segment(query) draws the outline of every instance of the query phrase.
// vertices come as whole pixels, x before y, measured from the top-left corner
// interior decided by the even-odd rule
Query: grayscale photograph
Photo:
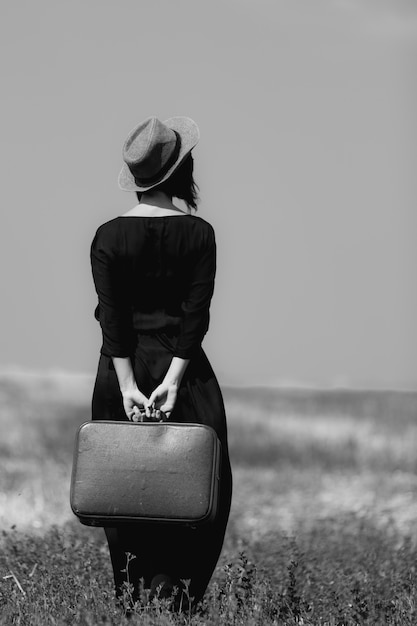
[[[413,0],[169,0],[104,2],[5,1],[0,8],[1,121],[0,314],[0,626],[416,626],[417,617],[417,3]]]

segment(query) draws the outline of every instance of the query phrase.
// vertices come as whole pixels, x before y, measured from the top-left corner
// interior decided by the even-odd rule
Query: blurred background
[[[96,300],[90,273],[89,247],[97,226],[135,205],[135,197],[117,189],[123,140],[133,126],[147,116],[187,115],[198,121],[202,139],[195,150],[196,178],[202,194],[199,215],[213,224],[217,233],[219,266],[210,331],[204,345],[222,383],[228,385],[292,385],[411,389],[417,386],[417,293],[415,287],[417,220],[415,208],[417,145],[416,121],[417,7],[413,0],[256,0],[215,0],[209,4],[192,0],[104,3],[99,0],[64,2],[22,0],[17,3],[2,3],[0,10],[0,54],[3,112],[0,124],[1,203],[0,264],[2,291],[0,369],[10,371],[59,371],[94,374],[100,346],[100,330],[92,315]]]

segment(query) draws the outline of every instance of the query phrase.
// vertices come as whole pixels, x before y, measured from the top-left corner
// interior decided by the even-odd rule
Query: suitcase
[[[217,509],[219,486],[221,445],[215,432],[211,427],[197,424],[115,421],[89,421],[80,426],[76,437],[71,482],[70,498],[72,510],[82,523],[91,526],[109,526],[132,522],[152,522],[184,524],[196,526],[214,519]]]

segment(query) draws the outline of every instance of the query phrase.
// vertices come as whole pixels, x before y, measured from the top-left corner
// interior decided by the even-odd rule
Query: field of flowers
[[[141,624],[240,625],[300,624],[346,626],[356,624],[417,624],[416,564],[417,468],[417,393],[332,390],[248,389],[225,389],[234,480],[233,506],[223,553],[203,603],[195,613],[172,614],[162,601],[140,606],[128,619],[114,604],[111,569],[102,531],[81,526],[71,513],[68,496],[74,434],[78,425],[89,419],[89,399],[93,379],[80,375],[0,375],[0,625],[44,626],[67,624],[96,625]]]

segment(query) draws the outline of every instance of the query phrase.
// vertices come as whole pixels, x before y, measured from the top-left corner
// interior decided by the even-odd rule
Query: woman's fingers
[[[150,396],[148,404],[151,414],[151,418],[160,421],[164,421],[169,418],[170,415],[174,408],[177,396],[176,391],[165,385],[160,385],[154,390]]]
[[[169,415],[167,413],[160,409],[155,412],[155,420],[160,422],[164,422],[168,420],[169,419]]]
[[[141,421],[141,413],[139,407],[135,405],[133,408],[132,419],[132,421],[136,422]]]
[[[134,394],[124,395],[123,398],[123,404],[126,416],[131,421],[143,421],[142,413],[144,412],[149,418],[150,412],[148,408],[148,399],[144,395],[139,392]]]

